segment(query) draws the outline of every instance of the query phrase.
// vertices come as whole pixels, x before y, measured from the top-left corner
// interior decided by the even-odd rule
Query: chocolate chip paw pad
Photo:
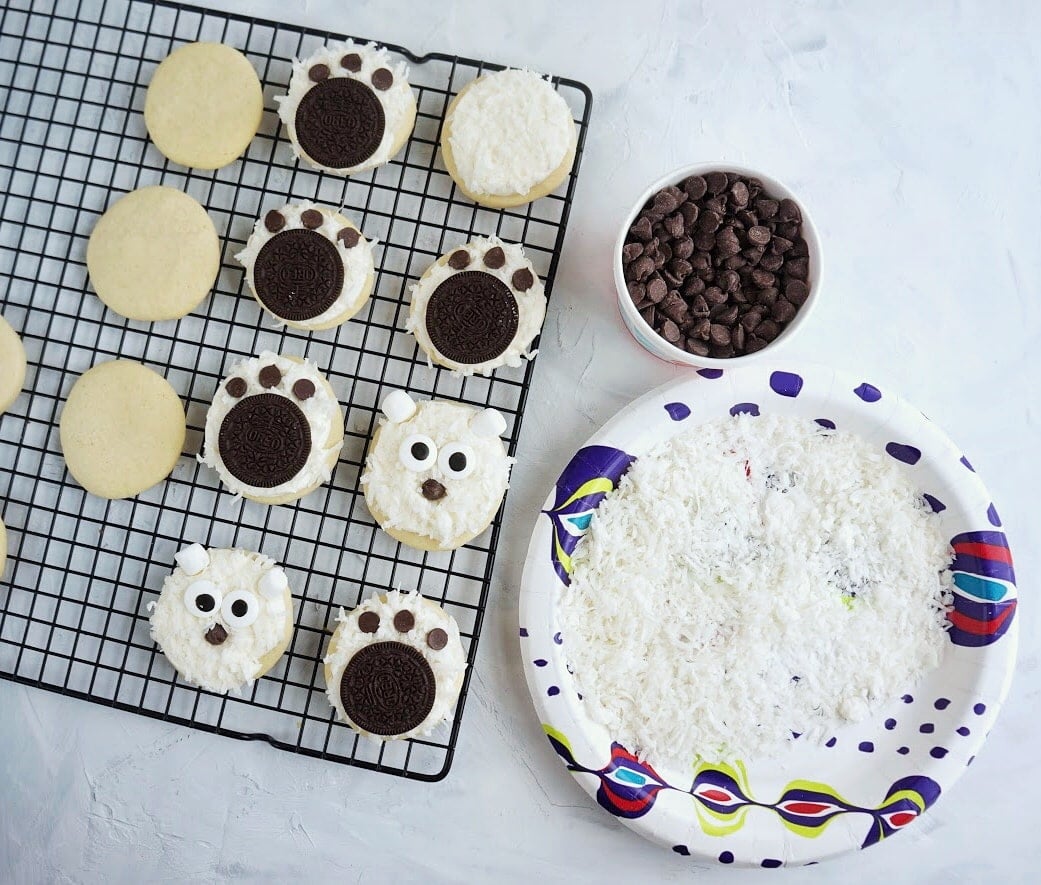
[[[344,417],[331,386],[311,363],[265,351],[258,357],[238,363],[217,390],[207,415],[202,463],[215,469],[227,490],[260,503],[281,504],[298,499],[329,480],[343,444]]]
[[[347,321],[363,307],[372,291],[374,279],[374,264],[371,244],[351,221],[334,210],[305,202],[271,210],[258,220],[245,248],[235,256],[246,270],[246,281],[257,302],[274,317],[290,326],[307,331],[328,329]]]
[[[372,44],[337,43],[324,46],[305,60],[295,60],[287,95],[277,97],[280,118],[287,129],[295,155],[319,169],[346,175],[372,168],[388,162],[403,146],[414,126],[416,111],[415,99],[407,79],[408,70],[403,62],[394,63],[387,51]]]
[[[331,640],[324,663],[327,697],[341,719],[356,730],[383,741],[426,735],[445,719],[458,698],[466,666],[457,622],[438,605],[417,595],[394,592],[371,598],[349,613],[341,609],[339,624]]]
[[[443,256],[428,269],[413,287],[410,311],[407,327],[431,362],[444,366],[462,375],[478,373],[487,375],[500,366],[516,367],[536,354],[530,348],[541,329],[545,314],[546,300],[542,283],[519,245],[504,243],[495,238],[478,238]]]

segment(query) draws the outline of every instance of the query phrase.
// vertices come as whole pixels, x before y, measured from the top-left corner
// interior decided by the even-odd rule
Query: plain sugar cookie
[[[166,579],[158,599],[149,605],[151,637],[184,680],[211,692],[224,693],[246,687],[269,671],[278,661],[290,643],[293,629],[293,599],[284,570],[268,557],[242,549],[209,549],[194,543],[175,555],[176,567]]]
[[[137,362],[116,360],[95,365],[75,382],[60,418],[60,439],[67,467],[75,480],[89,492],[104,498],[115,499],[132,497],[154,486],[169,475],[181,454],[186,434],[185,414],[179,396],[163,377]]]
[[[87,246],[87,266],[91,282],[102,301],[113,311],[132,320],[153,321],[177,319],[186,315],[197,307],[210,291],[218,274],[220,262],[220,246],[217,232],[205,209],[195,200],[180,190],[163,186],[152,186],[130,192],[109,207],[96,224]]]
[[[5,319],[0,315],[0,414],[6,411],[15,401],[23,388],[26,370],[26,354],[20,337]]]
[[[465,87],[453,100],[447,109],[441,137],[441,149],[446,168],[461,190],[477,203],[494,208],[505,208],[525,204],[548,194],[557,188],[571,171],[577,147],[577,133],[571,111],[566,102],[545,78],[528,70],[505,70],[482,76]]]
[[[241,52],[229,46],[217,43],[190,43],[175,50],[156,69],[147,90],[144,112],[146,129],[159,151],[175,163],[198,169],[216,169],[227,165],[244,153],[259,127],[263,111],[263,95],[260,82],[251,64]]]

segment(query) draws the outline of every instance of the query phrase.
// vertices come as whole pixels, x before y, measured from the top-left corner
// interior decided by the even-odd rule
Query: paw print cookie
[[[407,78],[408,70],[403,62],[394,63],[386,50],[371,44],[338,43],[325,46],[303,61],[295,60],[287,95],[278,97],[279,115],[288,132],[295,155],[318,169],[345,175],[362,171],[387,163],[404,145],[415,124],[416,102]]]
[[[158,599],[150,605],[151,637],[185,681],[212,692],[224,693],[246,687],[269,671],[278,661],[290,643],[293,627],[292,595],[284,571],[272,560],[257,553],[239,549],[208,549],[194,543],[176,554],[176,567],[164,583]]]
[[[347,321],[363,307],[373,288],[374,266],[371,244],[351,221],[333,210],[305,202],[268,211],[256,224],[245,248],[234,257],[245,267],[247,284],[259,304],[277,319],[292,327],[308,331],[327,330]]]
[[[338,626],[330,642],[324,668],[328,699],[341,719],[358,732],[384,741],[427,735],[446,718],[459,696],[466,665],[457,622],[436,604],[419,596],[393,591],[384,596],[373,597],[349,613],[341,609]]]
[[[540,333],[546,310],[546,300],[543,285],[520,246],[503,242],[493,237],[475,239],[443,256],[427,269],[412,289],[410,313],[406,326],[430,361],[463,375],[478,373],[485,375],[502,366],[516,367],[536,354],[530,350],[534,338]]]
[[[202,463],[215,469],[224,485],[235,494],[266,504],[283,504],[298,499],[329,480],[343,444],[344,416],[338,401],[328,382],[310,362],[268,352],[237,364],[218,389],[207,414]]]
[[[405,391],[394,391],[381,404],[385,417],[370,443],[361,484],[370,513],[386,532],[400,542],[422,550],[451,550],[464,545],[486,529],[498,510],[508,486],[511,461],[499,436],[506,430],[506,419],[495,409],[480,410],[465,404],[436,400],[416,402]]]

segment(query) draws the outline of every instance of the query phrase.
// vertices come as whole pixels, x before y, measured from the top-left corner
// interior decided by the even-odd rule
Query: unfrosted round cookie
[[[145,124],[151,138],[161,153],[176,163],[197,169],[216,169],[227,165],[244,153],[259,127],[263,111],[263,95],[260,82],[251,64],[241,52],[225,44],[200,42],[183,45],[170,54],[156,69],[147,90],[144,111]]]
[[[60,439],[67,467],[75,480],[89,492],[103,498],[118,499],[134,496],[154,486],[169,475],[181,454],[186,434],[185,414],[180,398],[166,379],[140,363],[124,360],[116,360],[98,364],[86,372],[75,383],[60,416]]]
[[[220,266],[220,245],[215,228],[205,209],[191,197],[176,188],[152,186],[130,192],[109,207],[96,224],[88,242],[86,259],[90,280],[99,297],[111,310],[130,319],[151,322],[181,318],[196,308],[212,288]]]
[[[293,601],[286,574],[273,560],[257,553],[239,549],[208,549],[194,543],[176,554],[177,566],[165,581],[157,601],[150,604],[151,637],[183,679],[210,692],[224,693],[245,687],[268,672],[278,661],[290,643],[293,627]]]
[[[486,375],[501,366],[517,367],[535,355],[529,348],[541,329],[546,309],[544,287],[520,246],[493,238],[478,238],[444,255],[428,268],[412,288],[410,311],[406,326],[430,361],[464,375],[478,373]]]
[[[292,327],[308,331],[329,329],[349,320],[362,308],[372,291],[374,276],[372,246],[353,222],[335,211],[304,201],[268,211],[256,224],[245,248],[234,257],[245,267],[247,283],[256,300],[277,319]]]
[[[204,449],[200,462],[216,470],[224,486],[233,493],[261,503],[276,505],[299,499],[329,480],[344,442],[344,414],[329,383],[313,364],[301,359],[266,352],[236,364],[216,392],[206,418]]]
[[[436,400],[417,402],[401,390],[388,394],[382,405],[384,417],[370,444],[361,483],[367,506],[373,517],[389,535],[400,542],[421,550],[448,550],[458,548],[485,530],[498,511],[509,483],[511,461],[499,436],[507,429],[505,419],[496,409],[478,409],[465,404]]]
[[[23,388],[27,364],[25,351],[20,337],[5,319],[0,315],[0,414],[6,411],[15,401]]]
[[[279,115],[288,132],[295,156],[304,159],[316,168],[344,175],[355,173],[387,163],[405,144],[415,124],[416,102],[408,81],[408,69],[403,62],[393,62],[388,51],[373,44],[348,43],[328,44],[303,61],[295,60],[287,95],[278,97]]]
[[[484,75],[466,86],[453,100],[447,109],[441,137],[441,148],[446,168],[461,190],[477,203],[494,208],[504,208],[525,204],[552,192],[568,175],[573,165],[577,144],[577,134],[572,114],[566,102],[547,80],[533,72],[525,70],[507,70]]]
[[[457,700],[467,666],[456,621],[439,606],[417,595],[392,591],[385,595],[372,597],[347,614],[342,608],[323,664],[327,695],[339,717],[357,731],[383,741],[427,735],[446,718]]]

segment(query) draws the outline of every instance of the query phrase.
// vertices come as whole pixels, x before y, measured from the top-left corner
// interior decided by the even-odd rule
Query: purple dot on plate
[[[892,730],[897,726],[897,722],[894,718],[890,718],[885,720],[884,727],[888,730]]]
[[[735,416],[739,414],[749,414],[753,416],[759,416],[760,413],[758,405],[753,403],[739,403],[730,408],[730,416]]]
[[[557,695],[561,692],[558,686],[550,686],[547,691],[548,696],[552,697]]]
[[[929,734],[934,732],[935,728],[934,724],[930,723],[924,723],[920,726],[919,731],[924,734]]]
[[[690,852],[687,846],[683,845],[674,845],[672,849],[674,852],[683,856],[689,856]]]
[[[780,395],[788,397],[797,397],[803,386],[803,379],[800,375],[793,373],[776,371],[771,374],[769,383],[772,390]]]
[[[944,710],[949,706],[951,702],[949,699],[941,697],[937,699],[934,703],[934,707],[938,710]]]
[[[909,704],[913,702],[913,697],[909,694],[904,694],[901,699],[904,703]]]
[[[975,758],[975,756],[974,755],[969,758],[967,762],[967,766],[972,764]]]
[[[547,665],[548,661],[544,659],[537,659],[533,661],[534,665],[541,668]]]
[[[577,697],[579,701],[582,701],[583,699],[583,695],[579,693],[577,693]]]
[[[824,428],[834,430],[836,429],[836,425],[834,421],[824,418],[815,419],[815,423]]]
[[[520,637],[525,638],[529,636],[528,630],[525,628],[521,627],[519,633]]]
[[[977,715],[981,715],[985,712],[986,708],[985,704],[981,703],[976,703],[973,708],[973,712]]]
[[[870,753],[874,752],[874,744],[869,741],[864,741],[858,744],[858,748],[861,752]]]
[[[691,410],[685,403],[673,402],[665,405],[664,408],[672,420],[677,421],[681,421],[690,416]]]
[[[1002,524],[1000,518],[992,502],[987,511],[987,515],[989,522],[994,526],[999,528]]]
[[[793,741],[794,740],[800,738],[802,733],[793,731],[791,733]]]
[[[781,860],[770,858],[765,858],[761,863],[762,868],[777,868],[781,867],[783,863]]]
[[[907,746],[903,746],[899,748],[898,747],[897,752],[901,755],[905,755],[909,754],[910,750]]]
[[[960,457],[960,461],[965,467],[971,471],[975,472],[974,468],[965,456]]]
[[[930,507],[934,513],[940,513],[946,509],[946,505],[934,496],[925,492],[922,497]]]
[[[958,734],[964,737],[970,736],[971,732],[969,728],[964,726],[962,726],[955,730]]]
[[[947,754],[948,750],[942,747],[937,746],[930,749],[930,754],[933,758],[940,759],[944,758]]]
[[[698,375],[707,379],[714,380],[722,377],[723,371],[719,369],[698,369],[697,372]]]
[[[868,383],[863,383],[854,389],[854,393],[865,402],[872,403],[876,402],[881,399],[881,393],[879,389]]]
[[[910,445],[894,442],[888,442],[884,450],[892,457],[904,463],[911,465],[915,465],[921,457],[921,451],[915,447]]]
[[[719,856],[719,862],[725,864],[730,864],[734,862],[734,856],[732,852],[728,851],[722,851]]]
[[[825,746],[829,748],[834,747],[837,742],[837,737],[832,737],[826,742]]]
[[[553,640],[555,644],[561,645],[563,641],[561,633],[559,631],[553,635]]]

